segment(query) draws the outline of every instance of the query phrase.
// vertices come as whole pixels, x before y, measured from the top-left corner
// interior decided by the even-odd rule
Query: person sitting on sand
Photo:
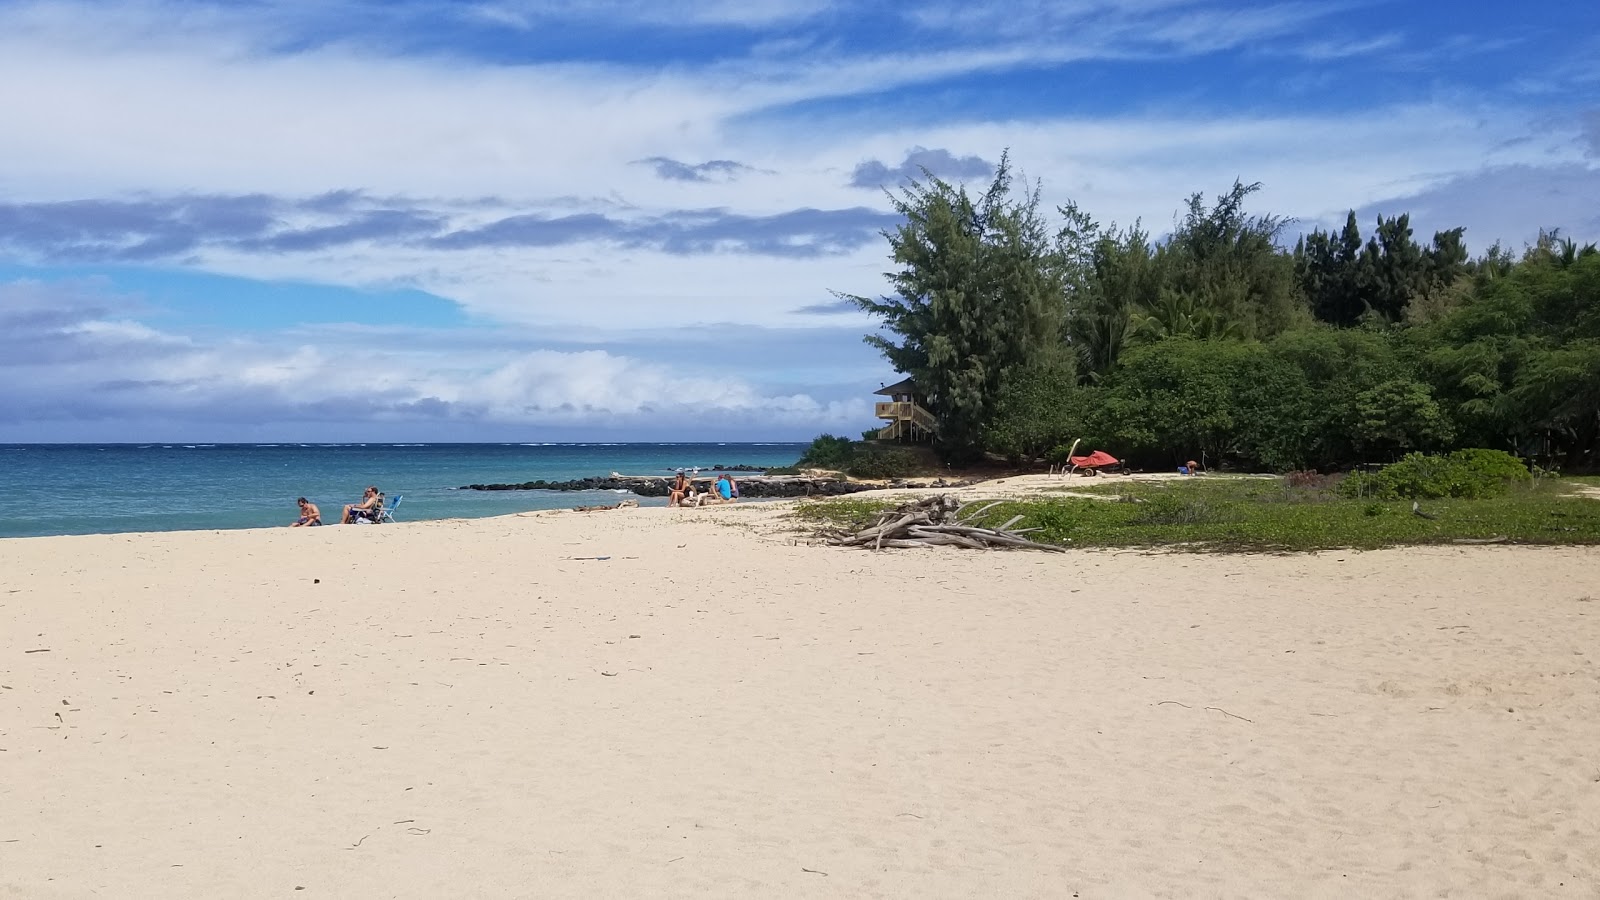
[[[683,501],[692,492],[692,486],[681,469],[677,474],[670,488],[669,501],[669,507],[683,505]]]
[[[353,524],[359,519],[369,522],[375,522],[382,503],[381,495],[375,486],[370,486],[365,489],[364,498],[359,504],[351,504],[344,507],[342,519],[342,524]]]
[[[728,486],[730,490],[732,500],[738,500],[740,495],[737,481],[730,475],[726,476]]]
[[[299,497],[297,501],[301,517],[289,527],[317,526],[322,524],[320,509],[304,497]]]
[[[718,477],[713,486],[713,492],[720,502],[733,502],[736,498],[731,477],[727,474],[723,474]]]

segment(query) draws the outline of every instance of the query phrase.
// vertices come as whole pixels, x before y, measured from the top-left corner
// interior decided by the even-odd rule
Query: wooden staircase
[[[879,441],[907,440],[916,441],[931,440],[937,432],[937,421],[931,412],[913,402],[898,401],[877,403],[875,411],[878,418],[890,420],[889,424],[878,431],[876,436]]]

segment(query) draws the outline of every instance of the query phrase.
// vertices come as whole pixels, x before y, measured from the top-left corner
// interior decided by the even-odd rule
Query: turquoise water
[[[400,521],[500,515],[531,510],[609,503],[631,496],[607,492],[461,491],[462,484],[572,479],[610,474],[668,474],[677,468],[745,465],[776,466],[793,464],[807,444],[374,444],[356,445],[228,444],[0,445],[0,537],[258,527],[290,524],[298,516],[295,499],[303,494],[321,507],[325,520],[336,521],[344,504],[360,501],[363,487],[376,484],[389,498],[404,497],[395,514]],[[666,501],[641,498],[641,504],[662,504]]]

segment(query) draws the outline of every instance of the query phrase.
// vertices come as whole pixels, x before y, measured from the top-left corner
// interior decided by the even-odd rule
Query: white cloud
[[[1265,182],[1259,207],[1319,223],[1360,207],[1445,186],[1487,166],[1549,166],[1577,161],[1576,124],[1518,143],[1533,131],[1525,113],[1484,102],[1439,101],[1326,114],[1238,113],[1226,116],[1159,108],[1112,117],[1058,116],[1016,121],[957,120],[931,125],[851,119],[848,130],[825,118],[748,117],[779,104],[862,93],[966,73],[1011,69],[1060,60],[1136,56],[1157,42],[1177,53],[1198,53],[1312,28],[1319,18],[1294,5],[1240,10],[1184,0],[1150,0],[1132,7],[1105,2],[924,7],[911,14],[928,30],[984,34],[975,17],[1025,23],[1017,36],[938,45],[927,51],[852,54],[816,44],[770,45],[754,56],[648,70],[595,64],[492,65],[442,57],[400,58],[343,42],[289,55],[265,54],[318,14],[314,4],[239,7],[41,2],[0,6],[0,198],[44,201],[210,192],[304,198],[340,188],[413,198],[465,229],[513,214],[602,212],[627,220],[711,207],[758,217],[801,208],[842,209],[883,200],[849,186],[852,171],[866,159],[897,160],[916,145],[991,159],[1006,146],[1028,176],[1043,179],[1047,203],[1073,198],[1103,221],[1143,219],[1158,233],[1187,193],[1223,191],[1235,177]],[[224,274],[359,286],[413,285],[456,300],[477,317],[559,330],[732,323],[794,326],[793,310],[819,302],[831,290],[877,292],[887,262],[882,244],[808,260],[721,252],[683,255],[598,241],[537,248],[426,249],[413,243],[376,241],[328,250],[263,254],[203,246],[183,264]],[[635,22],[656,16],[771,25],[828,13],[822,1],[656,5],[618,0],[601,11]],[[665,181],[634,161],[659,156],[682,160],[732,160],[755,169],[730,182]],[[1474,243],[1530,236],[1535,213],[1462,205]],[[578,13],[571,3],[498,3],[477,6],[477,14],[532,23]],[[1360,44],[1307,44],[1311,55],[1361,52]],[[1153,10],[1166,17],[1153,32],[1136,27]]]
[[[236,423],[304,421],[409,421],[438,430],[463,425],[645,427],[691,436],[711,430],[722,435],[771,433],[772,429],[855,426],[871,420],[867,399],[819,400],[808,395],[765,391],[725,373],[698,372],[602,351],[448,349],[399,341],[379,342],[357,332],[340,341],[324,332],[316,345],[258,336],[203,340],[156,330],[124,316],[138,306],[128,298],[104,294],[97,285],[0,284],[0,423],[173,417]]]

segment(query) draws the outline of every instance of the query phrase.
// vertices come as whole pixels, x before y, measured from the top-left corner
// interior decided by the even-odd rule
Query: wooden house
[[[877,418],[888,420],[888,424],[878,431],[876,440],[917,442],[934,440],[937,429],[937,420],[925,406],[926,398],[917,389],[913,379],[907,378],[899,382],[882,388],[873,393],[890,399],[875,403],[875,414]]]

